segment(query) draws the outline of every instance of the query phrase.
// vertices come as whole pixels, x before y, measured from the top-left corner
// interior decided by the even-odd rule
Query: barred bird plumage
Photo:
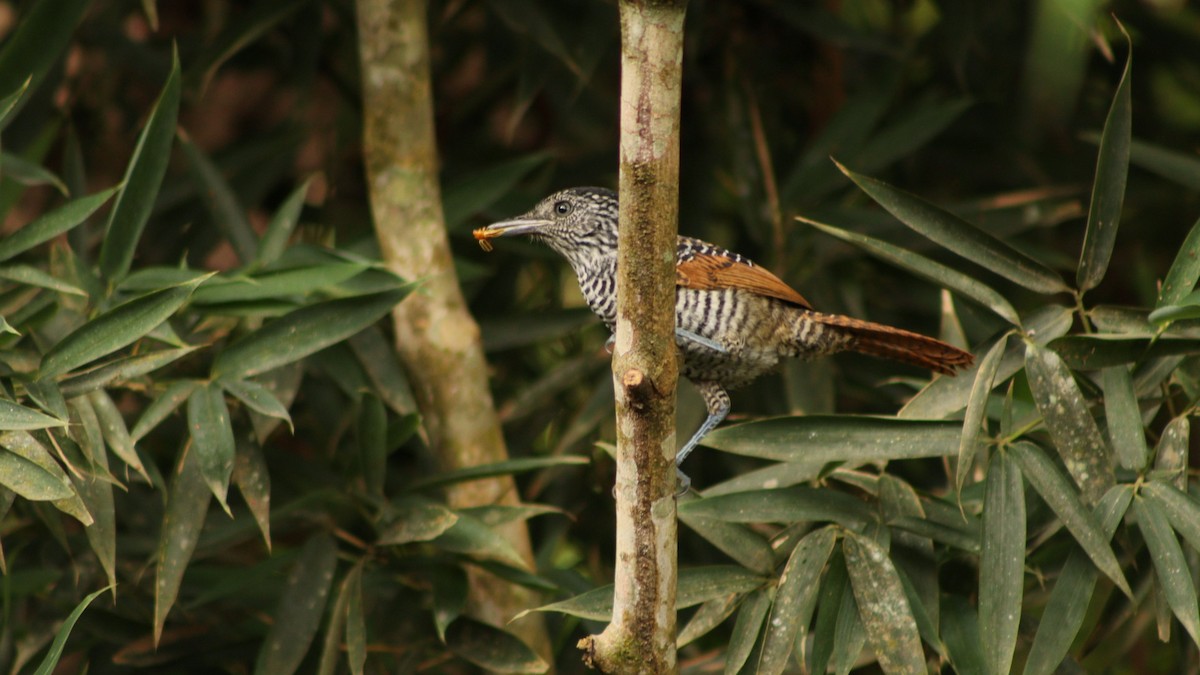
[[[728,390],[740,387],[777,368],[783,358],[811,359],[847,350],[913,364],[947,375],[972,363],[973,355],[935,338],[873,322],[816,311],[806,299],[773,274],[743,256],[695,238],[679,236],[676,251],[676,342],[682,356],[680,374],[695,384],[705,401],[708,418],[676,455],[677,466],[730,411]],[[612,190],[586,187],[565,189],[546,198],[525,214],[475,231],[475,236],[485,248],[493,237],[525,235],[542,242],[567,259],[574,271],[589,307],[611,330],[615,329],[618,222],[618,198]]]

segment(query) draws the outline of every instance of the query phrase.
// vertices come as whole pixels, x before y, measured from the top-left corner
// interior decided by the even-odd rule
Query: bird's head
[[[618,202],[616,193],[605,188],[584,187],[565,189],[546,197],[528,212],[520,216],[495,223],[475,231],[474,236],[487,248],[488,239],[505,236],[526,235],[543,242],[565,257],[576,267],[596,258],[616,255],[618,216]]]

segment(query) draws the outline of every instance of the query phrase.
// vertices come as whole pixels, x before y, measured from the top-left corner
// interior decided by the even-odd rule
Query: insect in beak
[[[478,241],[480,246],[485,251],[490,252],[495,249],[489,239],[502,236],[503,230],[495,230],[485,227],[473,230],[473,236]]]

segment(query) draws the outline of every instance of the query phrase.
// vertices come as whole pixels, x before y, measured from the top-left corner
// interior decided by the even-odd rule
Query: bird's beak
[[[491,250],[490,244],[487,240],[498,237],[536,233],[543,228],[554,223],[549,220],[522,216],[517,218],[498,222],[485,227],[474,230],[473,235],[485,250]]]
[[[490,225],[477,232],[484,233],[483,238],[492,238],[504,236],[527,234],[535,233],[542,228],[554,224],[550,220],[526,217],[520,217],[498,222]]]

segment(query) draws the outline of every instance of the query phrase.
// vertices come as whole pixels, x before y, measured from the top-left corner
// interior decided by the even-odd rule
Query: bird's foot
[[[691,487],[691,478],[676,466],[676,470],[678,482],[678,489],[674,495],[677,499],[687,493]]]

